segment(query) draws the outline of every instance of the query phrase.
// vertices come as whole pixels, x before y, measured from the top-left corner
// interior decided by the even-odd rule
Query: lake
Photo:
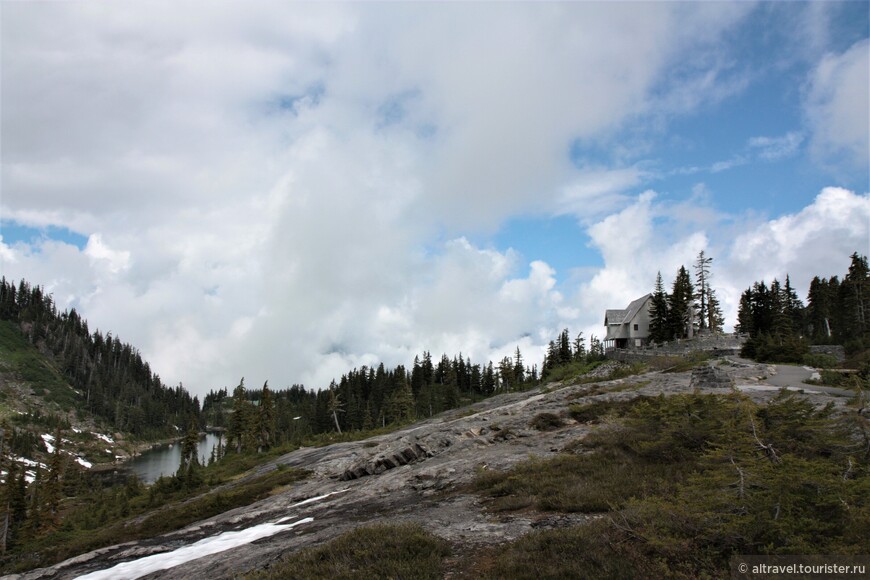
[[[176,472],[179,466],[181,455],[181,441],[170,444],[157,446],[126,462],[125,467],[137,475],[142,482],[152,483],[162,475],[171,476]],[[213,448],[217,446],[221,434],[215,433],[207,433],[199,441],[197,453],[202,464],[207,464]]]

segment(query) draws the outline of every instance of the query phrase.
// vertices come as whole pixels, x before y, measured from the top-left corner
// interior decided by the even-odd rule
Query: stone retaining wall
[[[618,360],[622,362],[641,362],[651,357],[662,356],[681,356],[696,351],[702,351],[709,352],[715,356],[738,355],[743,344],[748,339],[747,335],[733,333],[729,334],[703,334],[690,339],[682,339],[658,345],[621,349],[609,349],[606,354],[608,359]]]
[[[841,345],[813,345],[809,347],[812,354],[825,354],[833,356],[841,363],[845,361],[846,357],[844,347]]]

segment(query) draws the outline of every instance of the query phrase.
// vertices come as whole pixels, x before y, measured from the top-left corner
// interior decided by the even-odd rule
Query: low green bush
[[[564,422],[561,417],[553,413],[546,412],[538,414],[529,422],[529,426],[534,429],[541,431],[549,431],[563,426]]]
[[[622,417],[636,404],[646,397],[638,397],[633,399],[621,400],[598,400],[586,403],[577,403],[569,406],[569,416],[580,423],[597,422],[606,416]]]
[[[810,353],[804,355],[802,359],[802,364],[819,369],[828,369],[837,367],[838,363],[837,358],[831,355],[821,353],[817,354]]]
[[[383,578],[433,580],[444,578],[445,559],[450,553],[449,543],[424,530],[419,524],[409,523],[375,525],[358,528],[342,535],[324,544],[297,552],[271,565],[265,570],[252,572],[246,575],[247,579],[260,580],[298,578],[331,580],[367,578]]]
[[[830,406],[818,408],[805,398],[785,391],[763,406],[742,395],[680,395],[642,399],[571,447],[577,454],[529,461],[506,472],[480,472],[472,485],[493,510],[529,509],[604,513],[595,523],[580,527],[533,533],[499,548],[497,560],[482,554],[472,565],[485,577],[535,578],[540,577],[720,577],[727,573],[729,558],[736,554],[864,554],[870,532],[870,421],[854,413],[843,415]]]

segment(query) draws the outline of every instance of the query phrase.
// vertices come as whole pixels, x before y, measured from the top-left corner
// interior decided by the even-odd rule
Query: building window
[[[637,331],[639,330],[639,326],[638,324],[634,324],[634,330]]]

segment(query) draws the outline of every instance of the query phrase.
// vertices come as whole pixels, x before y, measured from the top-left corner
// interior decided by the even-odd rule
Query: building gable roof
[[[631,302],[626,309],[607,309],[605,315],[605,326],[626,324],[630,322],[637,314],[646,302],[653,295],[649,293]]]
[[[625,318],[627,311],[626,309],[607,309],[605,316],[605,325],[618,325],[622,324]]]

